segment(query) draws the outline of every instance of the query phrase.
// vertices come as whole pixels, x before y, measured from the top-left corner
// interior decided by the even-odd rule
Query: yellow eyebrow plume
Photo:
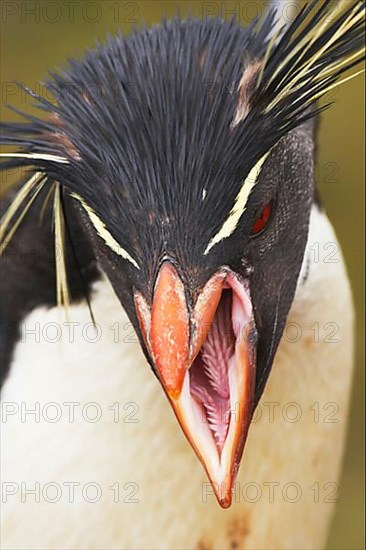
[[[87,213],[89,217],[91,222],[95,228],[98,234],[110,249],[116,254],[122,257],[127,260],[138,269],[140,269],[137,263],[131,256],[114,238],[107,229],[104,222],[99,218],[93,209],[89,206],[87,204],[82,197],[75,193],[70,194],[78,200],[83,207]]]
[[[235,199],[234,205],[231,210],[226,220],[217,234],[211,239],[204,252],[204,256],[208,253],[214,245],[227,238],[234,232],[239,222],[241,217],[245,211],[248,199],[251,192],[257,181],[263,165],[270,152],[269,151],[253,166],[245,180],[238,194]]]

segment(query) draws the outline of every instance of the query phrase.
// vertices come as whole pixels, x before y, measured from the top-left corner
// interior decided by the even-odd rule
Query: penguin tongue
[[[213,435],[218,451],[220,455],[224,445],[230,422],[230,396],[229,373],[229,363],[235,352],[235,336],[232,326],[231,314],[232,306],[232,290],[224,289],[213,321],[202,347],[189,371],[190,377],[190,386],[191,394],[202,407],[202,412]]]

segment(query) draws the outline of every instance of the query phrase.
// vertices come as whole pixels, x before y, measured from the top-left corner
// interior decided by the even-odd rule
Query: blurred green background
[[[343,250],[352,284],[357,315],[357,331],[356,368],[353,391],[351,417],[345,463],[340,492],[340,498],[328,543],[327,549],[364,549],[363,519],[364,515],[364,432],[363,428],[364,410],[364,193],[364,84],[362,75],[332,92],[333,107],[322,115],[319,129],[317,179],[326,210],[336,229]],[[96,2],[82,1],[69,3],[63,0],[18,2],[1,0],[1,71],[2,93],[1,118],[9,120],[16,116],[3,107],[4,101],[29,111],[29,107],[9,83],[15,80],[25,83],[31,88],[37,89],[37,83],[43,79],[48,69],[63,66],[67,57],[80,56],[86,48],[93,46],[96,38],[103,41],[107,32],[113,33],[119,28],[126,34],[134,25],[158,23],[164,15],[171,17],[179,10],[181,14],[191,14],[201,18],[206,13],[221,15],[226,19],[235,14],[243,25],[252,17],[263,13],[263,3],[258,1],[192,2],[171,0],[161,1],[108,1]],[[2,176],[1,186],[2,192],[11,184],[11,178]]]

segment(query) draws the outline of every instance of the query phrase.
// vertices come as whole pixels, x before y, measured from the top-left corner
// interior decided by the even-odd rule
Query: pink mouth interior
[[[192,396],[202,409],[202,420],[208,424],[214,439],[219,455],[224,446],[230,423],[230,397],[229,374],[229,364],[235,353],[235,347],[236,337],[234,333],[232,321],[233,292],[230,287],[222,290],[221,298],[212,323],[202,347],[189,371],[190,379],[190,391]]]

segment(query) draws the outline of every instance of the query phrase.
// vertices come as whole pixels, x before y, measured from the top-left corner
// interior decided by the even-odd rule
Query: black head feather
[[[55,96],[55,103],[36,96],[39,106],[47,112],[46,120],[26,115],[27,123],[3,124],[2,143],[19,147],[23,152],[55,155],[67,158],[68,163],[26,158],[7,159],[3,167],[29,165],[46,172],[51,180],[57,180],[69,191],[77,193],[94,209],[120,244],[142,265],[152,248],[167,249],[178,242],[181,254],[189,256],[190,262],[197,263],[209,241],[225,221],[247,174],[254,164],[288,132],[316,113],[316,109],[309,109],[320,93],[333,84],[341,73],[353,66],[359,59],[346,60],[362,47],[362,18],[351,24],[330,46],[324,47],[354,12],[355,17],[363,13],[363,3],[358,1],[337,18],[317,37],[317,29],[329,15],[330,6],[328,1],[316,11],[316,1],[304,7],[276,45],[267,50],[275,19],[271,11],[260,25],[256,20],[244,30],[233,21],[227,23],[214,19],[202,21],[176,19],[154,28],[137,32],[124,39],[118,37],[88,54],[80,61],[70,61],[68,71],[53,75],[46,88]],[[233,126],[240,99],[240,83],[244,73],[258,64],[252,79],[247,114]],[[345,59],[344,66],[322,77],[324,71]]]

